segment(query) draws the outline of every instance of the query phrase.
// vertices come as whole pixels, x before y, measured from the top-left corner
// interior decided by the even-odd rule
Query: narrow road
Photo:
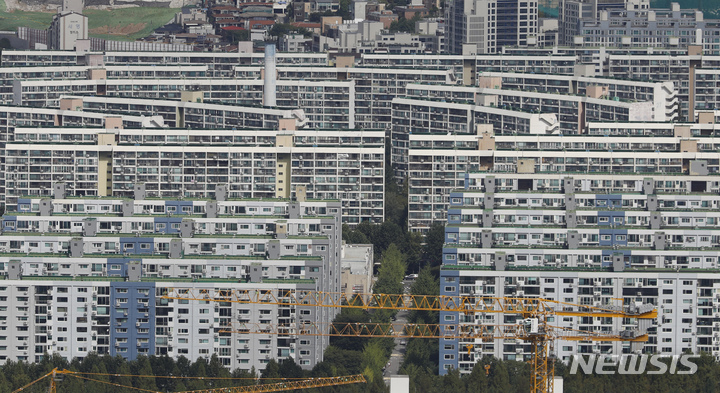
[[[385,368],[383,375],[386,384],[389,385],[389,376],[397,375],[402,364],[406,350],[407,338],[395,338],[395,346],[388,363]],[[396,323],[407,323],[408,311],[399,311],[396,315]],[[404,280],[403,283],[405,293],[408,293],[413,280]]]

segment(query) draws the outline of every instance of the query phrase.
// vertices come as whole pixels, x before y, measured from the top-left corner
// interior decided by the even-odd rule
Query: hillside
[[[84,14],[88,16],[90,36],[116,40],[133,40],[147,36],[155,29],[164,25],[172,19],[179,8],[155,7],[132,7],[111,10],[85,9]],[[0,0],[0,30],[7,31],[16,30],[17,27],[28,27],[42,29],[49,27],[54,12],[23,11],[17,10],[6,12],[6,0]]]

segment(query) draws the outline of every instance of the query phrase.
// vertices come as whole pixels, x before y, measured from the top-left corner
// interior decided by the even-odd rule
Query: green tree
[[[208,387],[204,379],[197,379],[207,377],[207,363],[205,359],[199,356],[190,366],[187,376],[193,377],[193,379],[189,379],[186,385],[191,390],[198,390],[205,389]]]
[[[150,362],[146,356],[138,356],[132,364],[131,370],[134,375],[150,376],[154,375]],[[155,382],[155,378],[145,377],[133,377],[133,386],[138,388],[147,390],[156,391],[157,387]]]
[[[32,381],[30,377],[27,373],[27,368],[25,362],[20,362],[8,361],[3,367],[3,371],[10,385],[12,390],[18,389],[21,387],[26,385]]]
[[[407,241],[401,250],[406,257],[407,263],[407,273],[419,273],[421,269],[422,245],[424,238],[422,234],[418,232],[407,232]]]
[[[466,392],[468,393],[483,392],[487,391],[488,385],[488,378],[487,373],[484,367],[488,362],[481,360],[475,364],[472,371],[466,378]]]
[[[453,369],[448,371],[448,373],[444,376],[442,380],[443,390],[449,392],[464,392],[465,388],[464,384],[460,377],[460,373],[458,369]]]
[[[107,371],[104,366],[103,362],[95,362],[92,366],[89,371],[94,374],[91,378],[96,380],[105,382],[109,382],[109,377],[105,375],[97,375],[100,374],[107,374]],[[88,391],[103,393],[107,392],[110,385],[101,382],[87,381],[85,384],[85,388]]]
[[[278,382],[281,378],[279,365],[275,359],[271,359],[266,365],[265,369],[263,370],[261,374],[262,384],[268,384]]]
[[[421,17],[419,13],[415,15],[410,19],[400,18],[396,21],[392,22],[389,28],[390,32],[400,32],[415,33],[415,23],[421,19]]]
[[[371,318],[370,314],[366,311],[359,309],[343,308],[340,314],[337,315],[332,323],[339,325],[351,323],[365,323],[370,322]],[[364,337],[340,336],[335,336],[330,338],[330,343],[339,349],[346,350],[361,351],[369,339]]]
[[[12,391],[9,383],[4,373],[0,373],[0,393],[9,393]]]
[[[437,374],[438,366],[439,343],[437,339],[429,339],[415,338],[409,340],[406,346],[406,351],[401,369],[409,375],[409,371],[415,369],[426,373]]]
[[[350,350],[338,348],[337,346],[331,345],[325,350],[323,362],[319,363],[313,370],[313,376],[328,376],[343,375],[358,374],[362,372],[362,364],[363,356],[361,350]]]
[[[402,294],[403,290],[403,285],[402,281],[406,270],[406,263],[405,258],[393,242],[383,253],[381,258],[381,262],[376,283],[374,289],[374,293],[395,294]]]
[[[493,360],[490,364],[488,388],[488,391],[493,392],[502,393],[510,391],[511,387],[507,368],[504,361]]]
[[[368,239],[365,234],[359,231],[350,229],[350,228],[347,224],[343,224],[342,227],[343,240],[349,244],[368,244],[370,243]]]
[[[393,173],[392,169],[388,169],[385,174],[385,178],[384,182],[385,188],[385,221],[389,221],[394,222],[400,226],[405,231],[407,231],[407,218],[408,188],[408,179],[406,178],[402,186],[399,185]],[[391,146],[388,139],[386,142],[386,167],[391,168],[390,160]]]
[[[410,293],[414,295],[426,295],[435,296],[439,295],[439,280],[433,275],[429,266],[425,266],[419,273],[417,278],[410,288]],[[418,310],[414,310],[409,312],[409,320],[414,323],[439,323],[439,315],[437,311]]]
[[[231,374],[226,367],[224,367],[219,357],[214,353],[211,357],[207,369],[208,377],[212,378],[214,379],[209,379],[210,385],[214,388],[230,387],[233,384],[227,379],[221,379],[224,378],[230,378]]]
[[[445,234],[444,233],[444,224],[436,222],[433,225],[426,234],[425,239],[425,246],[423,247],[422,266],[430,266],[434,275],[439,278],[440,265],[442,264],[442,251],[444,243]]]
[[[133,382],[132,377],[126,376],[131,374],[130,366],[128,361],[118,355],[112,360],[115,365],[113,373],[121,375],[116,377],[111,381],[119,385],[126,386],[132,386]],[[133,390],[127,389],[119,389],[119,391],[124,392],[130,392]]]
[[[250,41],[250,30],[230,30],[223,33],[227,38],[231,44],[236,44],[240,42]]]
[[[291,378],[296,379],[305,377],[303,369],[298,365],[295,362],[292,358],[288,358],[280,361],[279,374],[284,378]]]
[[[362,372],[371,384],[373,381],[382,380],[382,370],[385,365],[387,358],[385,350],[381,342],[375,339],[371,339],[366,345],[363,350],[362,357]]]
[[[235,369],[232,373],[232,378],[241,378],[233,382],[233,386],[247,386],[255,384],[255,382],[258,376],[255,371],[254,367],[249,371],[241,369]]]

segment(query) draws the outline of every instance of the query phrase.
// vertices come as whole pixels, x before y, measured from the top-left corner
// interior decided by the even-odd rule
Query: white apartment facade
[[[6,204],[11,211],[23,195],[51,195],[53,182],[64,181],[73,196],[107,196],[128,197],[132,195],[136,183],[141,183],[149,196],[161,198],[208,198],[214,191],[216,185],[228,184],[228,198],[292,198],[302,194],[304,198],[319,200],[341,200],[343,222],[354,225],[364,221],[380,223],[384,216],[384,130],[343,131],[321,130],[295,130],[295,119],[282,119],[281,124],[282,131],[259,130],[254,132],[223,130],[164,130],[154,132],[147,129],[54,129],[32,128],[15,130],[15,141],[6,145],[4,159],[5,164]],[[50,144],[37,145],[38,142],[50,140],[50,135],[60,135]]]
[[[263,369],[270,359],[292,358],[305,369],[321,361],[327,338],[223,333],[225,329],[266,326],[330,322],[337,310],[310,307],[206,302],[160,299],[171,288],[183,287],[195,290],[267,290],[290,294],[303,290],[338,292],[340,288],[340,206],[338,202],[262,201],[225,201],[226,190],[218,189],[213,200],[185,202],[176,200],[144,199],[140,188],[135,199],[89,198],[29,198],[22,201],[20,211],[4,215],[0,246],[4,254],[0,266],[6,277],[0,289],[0,304],[7,312],[0,316],[0,356],[4,360],[39,361],[43,353],[57,353],[68,359],[85,357],[91,351],[133,359],[140,355],[157,355],[207,357],[217,353],[224,365],[233,369]],[[65,185],[58,183],[55,191],[61,197]],[[148,213],[163,210],[163,215]]]

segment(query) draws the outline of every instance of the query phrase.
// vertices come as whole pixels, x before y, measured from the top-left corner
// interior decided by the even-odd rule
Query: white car
[[[418,278],[418,274],[408,274],[410,275],[406,275],[405,278],[407,280],[413,280]]]

